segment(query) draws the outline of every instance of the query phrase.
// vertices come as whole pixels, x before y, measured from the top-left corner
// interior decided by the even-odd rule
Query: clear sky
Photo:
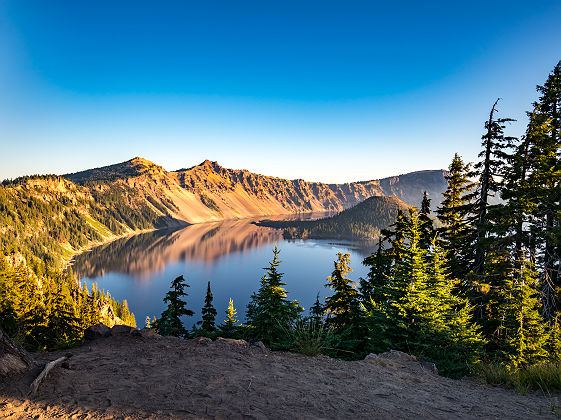
[[[208,158],[230,168],[243,168],[268,175],[332,182],[372,179],[417,170],[447,167],[455,151],[468,160],[476,159],[484,121],[494,100],[501,96],[500,114],[521,120],[508,133],[518,135],[524,131],[525,113],[536,98],[535,86],[542,83],[561,56],[561,1],[468,1],[462,2],[400,1],[222,1],[50,1],[0,0],[0,179],[35,173],[64,173],[110,164],[142,156],[171,170],[192,166]]]

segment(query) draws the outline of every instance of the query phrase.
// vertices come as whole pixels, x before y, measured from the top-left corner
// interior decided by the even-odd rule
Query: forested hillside
[[[319,238],[358,239],[375,239],[379,237],[382,230],[387,228],[394,223],[399,210],[405,210],[410,207],[395,197],[379,197],[375,196],[368,199],[334,216],[323,219],[308,221],[275,221],[265,220],[258,223],[258,225],[283,229],[284,238]]]

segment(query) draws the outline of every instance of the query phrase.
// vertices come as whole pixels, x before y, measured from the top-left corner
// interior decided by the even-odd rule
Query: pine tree
[[[337,260],[334,263],[334,270],[329,278],[327,278],[327,287],[334,291],[333,295],[326,298],[325,310],[328,314],[328,322],[336,328],[351,326],[354,314],[358,313],[360,309],[359,294],[355,282],[347,277],[348,273],[352,271],[350,264],[350,254],[343,254],[339,251]]]
[[[405,225],[404,234],[405,241],[400,252],[402,257],[395,262],[394,276],[391,283],[392,295],[392,307],[391,316],[398,327],[395,331],[394,341],[403,349],[408,346],[413,346],[418,350],[425,345],[424,337],[421,330],[425,324],[429,325],[435,316],[437,303],[430,299],[428,288],[429,277],[428,272],[428,264],[426,260],[426,251],[420,245],[421,236],[419,222],[418,210],[411,210],[409,219]]]
[[[481,335],[479,327],[473,320],[473,309],[468,300],[457,295],[454,281],[450,279],[443,251],[435,238],[432,243],[429,255],[429,265],[428,269],[429,277],[428,287],[429,291],[429,298],[436,302],[435,316],[430,325],[432,330],[430,334],[437,338],[437,342],[432,340],[434,344],[428,353],[434,358],[439,360],[439,368],[442,373],[454,377],[460,377],[468,373],[470,368],[479,362],[485,342]]]
[[[259,290],[251,296],[251,299],[248,305],[246,318],[248,323],[253,327],[252,332],[256,338],[269,345],[274,345],[280,342],[284,337],[284,332],[299,316],[303,309],[299,305],[298,301],[288,301],[287,294],[283,286],[287,285],[282,281],[283,273],[278,272],[278,267],[281,261],[277,258],[280,252],[276,246],[273,251],[274,257],[261,281]]]
[[[530,229],[535,236],[537,242],[534,248],[540,252],[537,256],[538,263],[543,267],[542,278],[542,292],[544,300],[543,310],[548,319],[552,319],[558,307],[557,301],[560,284],[558,277],[561,259],[561,215],[558,210],[561,205],[561,162],[559,158],[561,146],[561,60],[555,67],[543,86],[536,87],[540,95],[538,102],[534,103],[534,109],[530,116],[529,128],[526,135],[529,143],[528,153],[529,157],[528,178],[529,187],[526,191],[533,205],[530,221]]]
[[[511,364],[516,367],[533,365],[548,359],[547,346],[548,338],[543,317],[539,311],[541,304],[539,297],[538,282],[538,274],[535,270],[531,261],[525,259],[522,263],[522,270],[516,277],[510,288],[506,290],[507,296],[505,300],[504,320],[503,325],[507,356]]]
[[[558,313],[551,322],[549,326],[547,347],[549,355],[549,360],[553,362],[557,362],[561,361],[561,323],[560,316]]]
[[[428,195],[427,191],[424,191],[423,198],[421,203],[421,207],[419,215],[419,221],[420,225],[421,235],[420,245],[424,248],[428,248],[436,234],[433,221],[431,217],[431,200]]]
[[[482,145],[483,149],[479,154],[480,161],[475,164],[472,176],[477,177],[479,182],[473,192],[469,196],[473,203],[469,219],[475,230],[475,237],[474,241],[475,253],[474,263],[472,269],[474,273],[484,275],[488,237],[491,227],[489,218],[490,198],[497,196],[500,191],[500,177],[503,176],[509,149],[516,139],[512,137],[505,137],[504,132],[507,123],[515,121],[509,118],[496,118],[495,114],[497,111],[496,107],[500,99],[497,99],[493,105],[488,120],[485,124],[486,133],[482,137]]]
[[[210,333],[216,331],[215,320],[217,312],[212,303],[213,301],[213,296],[210,285],[210,280],[207,286],[207,290],[205,298],[205,304],[201,310],[202,316],[202,320],[197,323],[201,325],[201,329],[205,332]]]
[[[309,311],[311,320],[316,324],[314,325],[319,325],[323,324],[325,314],[325,310],[319,299],[319,292],[318,292],[315,303],[311,306]]]
[[[361,302],[367,307],[370,305],[371,301],[377,302],[381,302],[386,299],[386,291],[390,275],[391,263],[391,259],[387,256],[383,246],[383,239],[380,237],[376,252],[363,260],[363,264],[370,267],[370,269],[366,279],[361,278],[359,290]]]
[[[437,211],[437,217],[443,223],[443,227],[439,229],[451,274],[454,278],[463,279],[470,270],[473,260],[472,244],[473,240],[473,231],[465,218],[472,208],[467,197],[475,185],[469,180],[470,170],[470,164],[464,164],[459,155],[456,153],[449,168],[449,173],[446,177],[448,184],[447,190],[443,194],[443,201]]]
[[[227,338],[237,338],[239,327],[240,326],[237,317],[237,311],[234,306],[232,299],[230,297],[228,307],[226,311],[226,318],[223,323],[219,328],[222,335]]]
[[[159,334],[169,336],[174,336],[184,338],[188,338],[190,333],[185,329],[181,320],[181,316],[190,316],[194,315],[194,312],[186,308],[186,303],[182,298],[188,294],[183,290],[189,286],[182,275],[173,280],[170,291],[168,291],[163,301],[169,305],[167,307],[162,313],[156,323],[156,327]]]

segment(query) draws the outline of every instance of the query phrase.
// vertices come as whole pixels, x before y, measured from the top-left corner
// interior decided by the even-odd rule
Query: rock
[[[426,370],[435,375],[438,375],[438,370],[435,364],[430,362],[421,362],[421,367],[425,370]]]
[[[389,352],[385,352],[378,355],[378,357],[384,358],[387,359],[404,363],[409,362],[416,362],[417,358],[414,356],[400,351],[394,350],[390,350]]]
[[[252,345],[258,347],[264,352],[268,351],[268,350],[265,345],[264,345],[262,341],[257,341],[259,342],[252,343]]]
[[[197,344],[204,345],[208,345],[212,343],[212,341],[211,339],[206,337],[201,336],[194,339],[194,340]]]
[[[390,350],[390,351],[378,354],[371,353],[366,356],[364,360],[378,360],[382,359],[391,361],[396,362],[404,363],[413,362],[417,362],[417,358],[414,356],[400,351],[394,350]]]
[[[137,337],[143,336],[142,335],[139,329],[135,328],[133,328],[130,332],[131,335]]]
[[[155,339],[156,338],[161,338],[162,336],[157,333],[155,329],[149,328],[151,329],[146,329],[140,330],[140,333],[143,338]]]
[[[111,328],[111,335],[116,336],[116,335],[131,334],[132,330],[136,329],[135,328],[125,325],[116,325]]]
[[[218,337],[216,341],[219,342],[229,344],[233,344],[243,346],[247,346],[248,344],[245,340],[241,340],[235,339],[226,338]]]
[[[111,335],[111,329],[105,325],[101,323],[94,325],[87,328],[84,332],[84,338],[88,340],[93,340],[104,337],[107,337]]]

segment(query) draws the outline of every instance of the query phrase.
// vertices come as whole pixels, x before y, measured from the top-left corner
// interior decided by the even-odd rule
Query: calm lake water
[[[135,314],[138,326],[143,327],[146,316],[159,316],[164,309],[163,299],[173,279],[183,274],[189,284],[187,306],[196,313],[185,324],[189,326],[199,320],[208,281],[210,281],[214,297],[214,305],[218,312],[217,321],[222,321],[229,299],[233,299],[240,320],[244,321],[245,309],[252,293],[258,289],[260,280],[273,256],[272,250],[276,242],[280,250],[280,272],[283,272],[289,299],[297,299],[306,310],[313,304],[318,292],[321,300],[332,293],[324,286],[333,269],[333,263],[338,252],[350,253],[353,271],[349,277],[357,281],[369,271],[362,265],[362,261],[372,250],[372,245],[345,243],[323,240],[283,240],[281,231],[257,226],[252,223],[255,219],[240,220],[198,224],[174,231],[157,231],[120,239],[77,256],[73,264],[74,273],[91,287],[92,282],[98,283],[99,288],[110,291],[111,295],[119,300],[126,299],[130,308]]]

